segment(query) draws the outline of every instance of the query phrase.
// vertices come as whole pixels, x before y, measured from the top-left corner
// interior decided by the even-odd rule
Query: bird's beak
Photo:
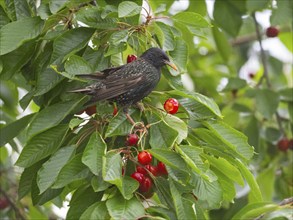
[[[176,71],[178,70],[176,66],[174,65],[176,64],[174,64],[169,61],[165,60],[164,62],[165,64],[170,66],[170,67]]]

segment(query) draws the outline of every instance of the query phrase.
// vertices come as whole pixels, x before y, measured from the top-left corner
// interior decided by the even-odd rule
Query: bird
[[[104,100],[117,103],[117,105],[122,107],[124,113],[131,124],[135,125],[135,121],[131,117],[128,112],[130,106],[139,103],[142,99],[150,94],[156,86],[160,80],[161,74],[161,69],[164,65],[168,65],[172,68],[177,71],[177,67],[170,60],[166,53],[158,47],[152,47],[147,50],[139,57],[135,60],[129,63],[116,67],[109,68],[92,74],[79,74],[77,77],[88,80],[90,80],[90,84],[84,88],[74,90],[69,92],[82,93],[92,97],[88,103],[93,103]]]

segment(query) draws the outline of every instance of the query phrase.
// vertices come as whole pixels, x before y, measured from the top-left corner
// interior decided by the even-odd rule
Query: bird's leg
[[[125,114],[129,122],[133,125],[137,124],[135,122],[129,114],[128,112],[126,113]]]

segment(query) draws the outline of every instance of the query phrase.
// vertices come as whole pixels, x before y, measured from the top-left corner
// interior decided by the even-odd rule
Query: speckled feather
[[[79,75],[79,77],[94,81],[95,82],[83,89],[76,90],[71,92],[80,92],[92,96],[90,102],[93,103],[100,100],[107,100],[117,102],[117,104],[123,106],[125,110],[131,105],[136,103],[151,93],[151,92],[159,82],[161,74],[161,67],[170,61],[166,54],[158,48],[152,48],[148,50],[140,57],[136,60],[132,62],[118,67],[107,69],[97,73],[93,74]]]

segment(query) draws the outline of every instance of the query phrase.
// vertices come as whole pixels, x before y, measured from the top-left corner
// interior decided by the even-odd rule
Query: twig
[[[252,16],[254,21],[257,37],[260,47],[260,53],[261,59],[263,66],[264,69],[263,74],[260,79],[257,85],[255,86],[259,87],[262,83],[264,79],[265,79],[267,87],[272,90],[272,86],[268,75],[268,66],[265,52],[262,45],[262,40],[259,28],[258,23],[256,19],[255,13],[253,13]],[[278,126],[283,136],[285,136],[285,132],[282,126],[281,118],[278,112],[275,113],[275,114]]]
[[[283,206],[288,205],[293,206],[293,197],[289,197],[291,198],[287,198],[283,200],[279,203],[279,206]],[[258,220],[262,219],[265,215],[265,214],[266,213],[262,214],[253,220]]]
[[[10,205],[15,212],[16,218],[22,220],[26,220],[25,216],[23,215],[16,205],[10,198],[10,197],[1,187],[0,190],[1,194],[3,194],[3,195]]]

